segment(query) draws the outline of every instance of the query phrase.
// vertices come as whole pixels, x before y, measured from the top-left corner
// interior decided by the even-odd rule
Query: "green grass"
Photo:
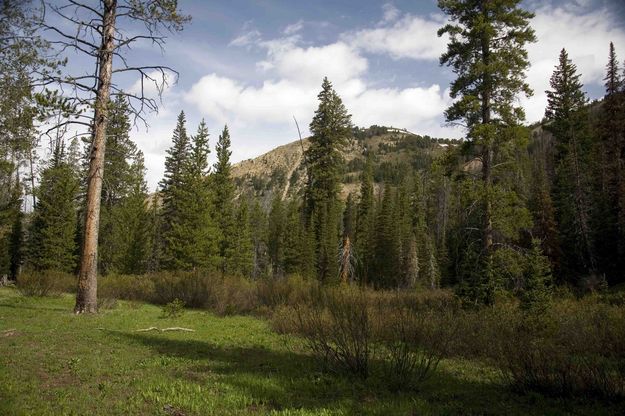
[[[320,372],[314,360],[302,350],[297,340],[272,333],[266,321],[250,317],[219,317],[203,311],[188,311],[179,318],[163,318],[162,309],[151,305],[122,302],[114,309],[104,311],[96,316],[76,316],[71,313],[73,298],[68,295],[57,298],[24,298],[12,289],[0,288],[0,415],[341,415],[516,414],[619,414],[619,404],[584,401],[580,399],[554,399],[535,394],[518,394],[509,389],[493,369],[464,361],[445,361],[434,376],[422,384],[419,389],[400,393],[389,391],[381,377],[375,375],[366,381]],[[161,328],[175,326],[192,328],[197,332],[135,332],[152,326]]]

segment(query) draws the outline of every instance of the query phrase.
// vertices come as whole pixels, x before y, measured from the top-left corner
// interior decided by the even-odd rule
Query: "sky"
[[[146,115],[149,128],[139,122],[130,134],[145,155],[149,188],[154,191],[163,174],[165,151],[169,147],[178,112],[185,110],[189,134],[194,133],[201,118],[208,124],[213,148],[224,125],[228,124],[232,140],[232,162],[252,158],[298,138],[293,116],[297,119],[304,135],[317,105],[317,97],[324,75],[329,78],[358,126],[382,125],[406,128],[415,133],[439,137],[461,138],[464,133],[460,128],[445,125],[443,113],[450,103],[448,88],[454,76],[450,69],[439,65],[439,58],[446,48],[446,38],[439,38],[435,33],[447,21],[433,0],[398,0],[389,2],[366,0],[318,0],[314,1],[274,0],[233,0],[225,1],[179,0],[180,10],[193,18],[182,32],[169,34],[164,51],[149,43],[139,44],[127,54],[136,62],[168,65],[178,71],[178,77],[171,73],[158,113]],[[531,66],[527,73],[527,81],[534,91],[533,97],[519,99],[529,122],[540,120],[544,112],[548,82],[563,46],[577,67],[589,98],[594,99],[603,96],[603,80],[610,41],[614,42],[621,63],[625,57],[625,0],[524,0],[521,6],[535,13],[531,23],[539,40],[527,47]],[[125,77],[117,81],[124,88],[132,91],[138,88],[138,80]],[[77,58],[70,65],[91,67],[81,58]]]

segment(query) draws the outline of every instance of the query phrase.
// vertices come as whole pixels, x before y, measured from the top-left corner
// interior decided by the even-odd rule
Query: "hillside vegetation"
[[[445,151],[450,146],[459,146],[459,140],[433,138],[412,133],[406,130],[382,126],[372,126],[368,128],[354,128],[352,139],[341,153],[345,163],[342,170],[340,197],[344,201],[349,194],[359,195],[361,178],[365,164],[365,153],[369,150],[374,155],[374,178],[379,193],[382,183],[389,181],[397,186],[413,170],[427,170],[434,159]],[[277,194],[284,200],[301,197],[306,181],[306,164],[302,153],[311,145],[308,137],[278,147],[260,156],[233,164],[232,175],[237,187],[237,195],[259,198],[267,208],[272,200]]]

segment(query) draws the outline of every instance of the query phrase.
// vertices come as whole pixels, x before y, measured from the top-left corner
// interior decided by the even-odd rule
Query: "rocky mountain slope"
[[[342,174],[342,184],[341,197],[346,198],[351,193],[358,193],[360,185],[360,178],[365,162],[364,153],[366,149],[371,149],[374,156],[374,175],[376,183],[387,181],[396,181],[412,167],[417,168],[428,166],[432,159],[447,147],[457,145],[457,141],[446,139],[440,139],[422,136],[400,129],[376,126],[365,128],[355,128],[353,139],[344,151],[345,164]],[[285,200],[301,193],[305,184],[306,172],[302,154],[309,145],[308,138],[280,146],[256,158],[243,161],[234,165],[232,172],[237,188],[237,196],[252,196],[261,200],[266,207],[277,193]]]

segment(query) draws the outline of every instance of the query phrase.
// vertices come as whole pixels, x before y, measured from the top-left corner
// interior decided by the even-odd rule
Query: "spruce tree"
[[[15,280],[22,262],[23,248],[23,232],[22,227],[24,215],[22,211],[22,185],[18,182],[8,190],[8,198],[0,206],[0,277],[6,276],[10,279]]]
[[[273,274],[276,276],[282,276],[284,273],[284,265],[285,237],[288,232],[285,226],[286,220],[282,199],[280,193],[276,193],[271,205],[268,218],[268,252],[272,267]]]
[[[554,200],[566,263],[566,271],[569,276],[579,276],[587,273],[594,274],[597,269],[595,246],[591,224],[594,206],[591,200],[593,185],[591,158],[593,151],[589,130],[589,123],[586,98],[575,66],[568,57],[566,50],[562,49],[559,58],[559,62],[550,79],[551,90],[547,91],[548,103],[545,115],[549,123],[547,129],[553,133],[556,143],[556,154],[555,158],[556,174],[554,192]]]
[[[351,118],[341,100],[328,79],[324,78],[322,85],[322,91],[318,94],[319,104],[309,128],[312,134],[309,147],[304,154],[307,165],[307,181],[305,191],[305,210],[307,221],[307,227],[314,230],[317,274],[322,283],[338,277],[338,262],[340,207],[338,196],[340,188],[340,171],[343,161],[341,153],[352,133]]]
[[[213,213],[212,198],[209,181],[208,155],[210,151],[208,139],[208,133],[204,120],[198,127],[197,134],[193,136],[185,160],[181,161],[180,180],[174,189],[172,203],[176,207],[169,218],[165,212],[168,232],[165,236],[164,247],[164,256],[167,268],[174,269],[217,268],[220,262],[218,243],[220,238],[219,229],[214,220]]]
[[[250,217],[250,223],[253,251],[252,262],[253,266],[252,273],[252,278],[256,279],[264,276],[269,273],[270,263],[267,247],[268,224],[267,215],[257,198],[251,206]]]
[[[374,245],[374,224],[375,220],[374,203],[373,164],[371,150],[367,150],[365,165],[363,170],[360,191],[360,199],[357,206],[357,213],[355,237],[355,252],[357,268],[357,279],[361,282],[366,284],[369,280],[369,274],[372,264]]]
[[[285,226],[285,230],[283,238],[284,251],[284,271],[286,275],[291,274],[302,273],[303,248],[304,241],[303,240],[302,214],[299,203],[295,198],[288,202],[286,210]]]
[[[547,306],[551,296],[551,288],[552,280],[551,271],[548,259],[542,253],[541,242],[535,239],[532,242],[532,247],[528,255],[527,268],[524,274],[523,288],[520,294],[521,303],[521,307],[526,310],[536,313],[543,312]]]
[[[520,0],[487,1],[439,0],[438,5],[450,17],[450,22],[438,31],[439,36],[447,33],[450,37],[447,50],[440,58],[440,64],[450,66],[457,77],[451,84],[450,96],[456,100],[444,113],[448,122],[463,122],[467,129],[468,148],[481,164],[481,176],[482,188],[479,197],[483,211],[481,227],[482,231],[481,275],[486,276],[485,284],[467,281],[467,287],[475,289],[467,292],[474,302],[493,303],[495,285],[491,258],[495,249],[496,225],[494,210],[501,204],[495,199],[502,189],[497,190],[496,178],[500,173],[496,167],[496,162],[510,162],[503,151],[512,143],[523,139],[519,126],[524,118],[523,109],[518,105],[517,98],[520,94],[528,95],[532,93],[524,77],[529,64],[525,44],[535,41],[535,34],[528,24],[533,14],[518,7]]]
[[[75,270],[77,260],[75,235],[76,229],[76,200],[79,187],[78,180],[72,167],[67,162],[63,145],[60,141],[55,147],[53,155],[46,168],[42,171],[39,186],[36,193],[38,199],[34,210],[28,238],[28,265],[36,270],[56,270],[70,273]]]
[[[152,219],[147,202],[147,186],[144,179],[145,171],[142,153],[138,152],[130,168],[134,172],[129,176],[136,179],[128,184],[131,186],[125,197],[115,209],[115,223],[112,236],[122,242],[118,245],[119,251],[115,257],[114,268],[122,274],[144,274],[148,269],[151,250],[151,235]]]
[[[229,270],[231,274],[244,277],[251,277],[254,265],[254,251],[252,235],[250,227],[249,204],[247,201],[241,201],[236,212],[235,221],[234,234],[232,238],[233,244],[232,256],[230,260]]]
[[[109,122],[107,126],[107,156],[105,163],[101,202],[99,244],[99,270],[104,274],[114,271],[122,271],[140,273],[144,270],[146,259],[142,253],[147,253],[147,247],[138,247],[139,244],[148,244],[144,236],[147,232],[148,216],[144,202],[147,197],[143,154],[130,138],[130,108],[125,98],[118,96],[109,106]],[[134,239],[130,242],[130,235]]]
[[[383,288],[398,288],[400,277],[401,253],[400,238],[397,220],[397,203],[396,190],[392,188],[388,181],[384,187],[383,196],[378,206],[375,224],[375,243],[373,263],[374,266],[371,281],[376,287]]]
[[[599,172],[601,179],[601,186],[600,193],[597,197],[599,204],[596,220],[597,251],[600,258],[599,264],[602,270],[607,273],[611,281],[615,283],[619,278],[619,271],[625,268],[625,94],[622,90],[625,86],[619,72],[619,65],[614,46],[610,41],[608,63],[606,67],[605,86],[605,94],[598,120],[598,131],[600,140],[598,148],[600,153],[599,164]]]
[[[233,247],[234,207],[233,203],[234,199],[234,184],[231,175],[230,149],[231,143],[228,126],[226,125],[218,139],[216,147],[217,162],[213,166],[212,182],[214,191],[214,197],[215,213],[220,232],[222,237],[219,244],[219,253],[223,260],[222,272],[226,272],[227,265],[232,257],[236,255]]]

